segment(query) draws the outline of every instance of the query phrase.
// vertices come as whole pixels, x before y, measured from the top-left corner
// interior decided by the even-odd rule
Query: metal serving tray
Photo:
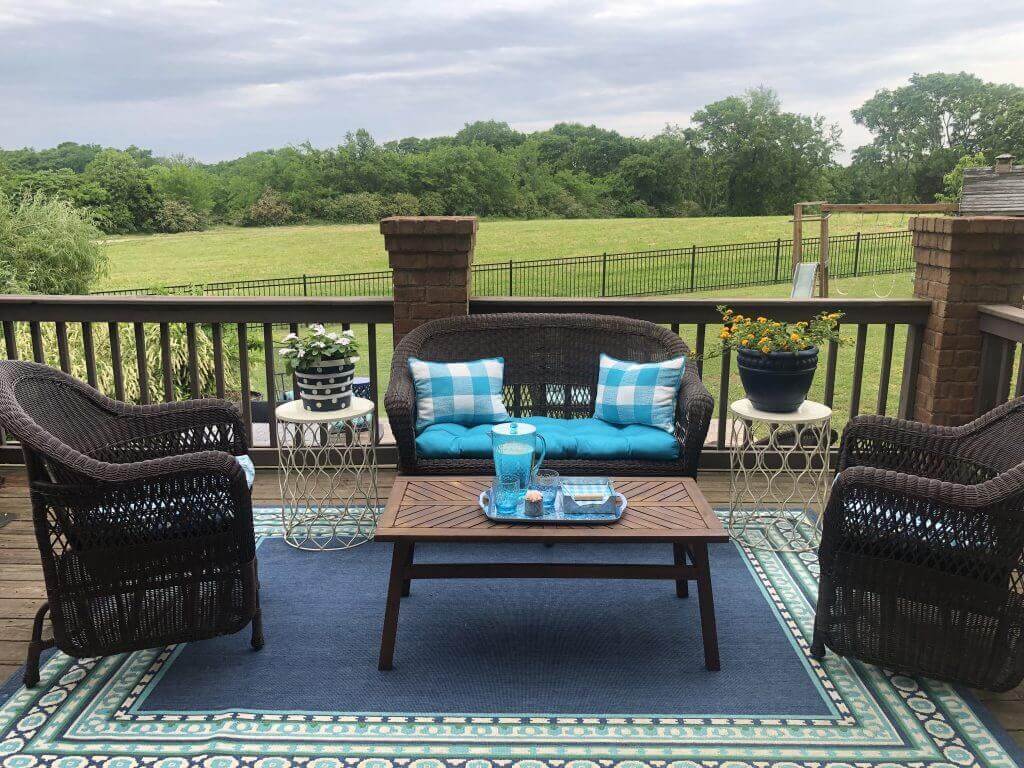
[[[501,523],[568,524],[604,524],[616,522],[620,519],[627,505],[627,500],[621,493],[613,492],[607,504],[596,508],[598,511],[583,513],[567,513],[564,509],[562,491],[558,491],[553,510],[545,510],[541,516],[526,515],[525,504],[521,503],[513,514],[499,513],[493,502],[492,489],[487,489],[480,494],[479,505],[489,519]]]

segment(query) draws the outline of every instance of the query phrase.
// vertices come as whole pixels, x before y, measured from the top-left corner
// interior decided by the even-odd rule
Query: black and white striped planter
[[[350,406],[352,398],[352,385],[354,377],[355,365],[359,358],[353,357],[346,360],[334,360],[322,361],[318,364],[301,371],[295,371],[296,384],[305,410],[316,411],[327,411],[342,410]]]

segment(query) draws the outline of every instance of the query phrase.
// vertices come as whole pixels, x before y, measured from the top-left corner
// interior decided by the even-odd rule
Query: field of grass
[[[387,259],[378,225],[308,225],[271,228],[220,227],[206,232],[109,238],[104,245],[110,260],[109,274],[95,289],[104,290],[312,274],[361,272],[387,268]],[[791,225],[787,216],[767,217],[728,217],[653,219],[482,221],[477,240],[476,259],[478,263],[559,257],[768,240],[791,238]],[[905,229],[907,217],[898,215],[846,215],[833,216],[830,230],[833,235]],[[817,226],[811,222],[804,227],[804,236],[817,236]]]

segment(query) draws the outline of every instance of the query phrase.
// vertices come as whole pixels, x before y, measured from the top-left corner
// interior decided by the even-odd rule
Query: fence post
[[[854,278],[858,276],[859,262],[861,247],[861,232],[857,231],[856,235],[853,274]]]
[[[691,247],[690,281],[690,292],[694,292],[695,288],[695,275],[696,253],[696,246],[694,243]]]
[[[306,297],[308,296],[308,285],[307,278],[308,276],[304,273],[302,277],[303,291],[303,296]]]
[[[606,286],[607,264],[607,254],[606,252],[602,254],[601,283],[601,296],[602,298],[606,296]]]
[[[508,263],[508,296],[513,296],[513,260],[510,259]]]
[[[780,257],[781,253],[781,238],[777,238],[775,251],[774,272],[774,282],[779,282]]]

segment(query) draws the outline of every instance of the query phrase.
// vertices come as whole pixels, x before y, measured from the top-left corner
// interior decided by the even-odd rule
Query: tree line
[[[70,142],[49,149],[0,149],[0,192],[14,205],[27,198],[59,199],[83,211],[103,233],[197,230],[216,222],[267,226],[307,220],[366,224],[388,215],[470,214],[511,218],[760,215],[787,213],[795,201],[825,199],[836,202],[919,202],[955,198],[964,166],[986,164],[1005,151],[1024,158],[1024,87],[986,82],[969,73],[915,75],[901,88],[880,90],[851,114],[873,134],[871,143],[854,149],[848,166],[836,161],[843,148],[839,128],[820,117],[785,111],[775,91],[761,87],[711,103],[694,113],[689,127],[670,125],[654,137],[638,138],[594,126],[562,122],[545,131],[520,132],[497,120],[470,123],[454,135],[378,142],[365,130],[350,132],[338,146],[324,149],[305,144],[249,153],[234,160],[205,164],[183,156],[161,157],[135,146],[120,150]]]

